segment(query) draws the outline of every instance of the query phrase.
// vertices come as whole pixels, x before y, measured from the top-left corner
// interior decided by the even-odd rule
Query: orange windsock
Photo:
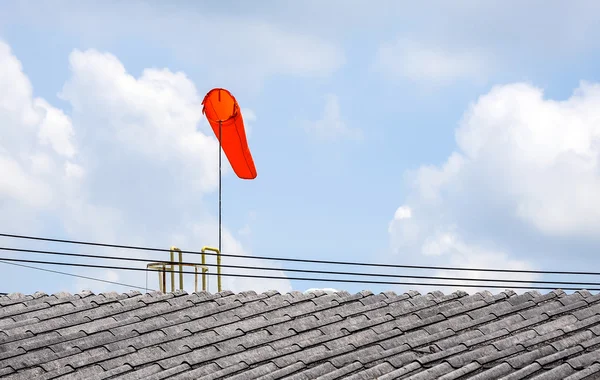
[[[223,150],[237,176],[243,179],[252,179],[256,178],[257,174],[253,159],[247,142],[243,120],[239,105],[233,95],[227,90],[220,88],[215,88],[208,92],[202,103],[203,107],[203,113],[208,120],[216,136],[220,141]],[[219,122],[221,123],[222,136],[219,136]]]

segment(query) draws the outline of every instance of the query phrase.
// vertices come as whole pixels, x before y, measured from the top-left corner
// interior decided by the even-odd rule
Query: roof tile
[[[435,343],[438,348],[444,350],[451,348],[460,344],[466,343],[468,341],[483,336],[482,332],[478,330],[469,330],[462,333],[454,335],[442,340],[438,341]]]
[[[444,362],[433,367],[412,375],[406,378],[406,380],[425,380],[438,379],[442,376],[452,371],[453,369],[449,364]]]
[[[499,379],[500,380],[519,380],[524,379],[538,371],[543,367],[540,364],[536,362],[528,365]]]
[[[489,323],[482,325],[477,328],[480,331],[485,334],[489,334],[493,332],[498,331],[502,329],[506,329],[508,331],[509,328],[515,324],[524,321],[523,317],[517,314],[513,314],[515,315],[506,316],[502,318],[495,319],[495,320]]]
[[[220,369],[216,364],[212,363],[211,364],[194,369],[190,371],[180,373],[180,374],[171,377],[169,380],[191,380],[204,379],[217,373]]]
[[[561,330],[555,330],[542,335],[538,336],[528,340],[520,343],[520,344],[529,349],[530,347],[539,345],[548,341],[553,340],[564,335],[564,332]]]
[[[451,357],[444,360],[447,362],[454,368],[459,368],[468,364],[474,361],[478,358],[495,353],[498,351],[496,348],[491,345],[486,345],[467,351],[460,355]]]
[[[567,361],[567,363],[576,369],[583,369],[594,363],[600,363],[600,349],[597,349],[572,358]]]
[[[286,380],[314,379],[331,372],[337,369],[329,362],[325,362],[315,366],[311,368],[306,368],[300,372],[290,376],[286,377]]]
[[[368,347],[359,349],[355,349],[351,346],[346,346],[345,352],[334,352],[338,354],[327,359],[337,368],[340,368],[350,363],[357,362],[364,364],[371,363],[379,359],[383,359],[387,357],[386,355],[382,354],[384,350],[378,345]],[[393,353],[389,354],[393,356]]]
[[[541,358],[535,361],[544,366],[554,362],[560,359],[563,359],[580,352],[584,350],[581,346],[577,345],[555,353]]]
[[[554,342],[550,344],[553,347],[558,351],[560,351],[573,346],[582,342],[587,341],[595,337],[593,333],[589,330],[584,330],[584,331],[571,335],[560,340]]]
[[[332,380],[346,378],[346,375],[350,374],[359,370],[363,368],[362,364],[359,362],[354,362],[340,368],[335,369],[326,374],[324,374],[316,378],[316,380]],[[268,380],[262,378],[259,380]]]
[[[403,367],[390,372],[379,377],[379,380],[389,380],[398,379],[411,374],[424,368],[417,362],[413,362]]]
[[[220,379],[227,376],[247,369],[248,365],[242,362],[236,364],[220,370],[209,374],[202,377],[202,379],[210,380],[215,379]],[[187,372],[192,373],[193,371]],[[198,378],[193,378],[196,379]]]
[[[509,334],[509,331],[505,329],[499,329],[501,330],[494,331],[484,335],[481,331],[477,330],[481,335],[478,337],[472,338],[462,343],[470,348],[474,346],[478,346],[484,343],[488,343],[494,340]]]
[[[565,327],[574,324],[579,320],[572,315],[566,315],[537,326],[532,328],[540,335],[544,335],[557,329],[561,329]]]
[[[425,355],[415,360],[424,366],[430,363],[432,363],[463,352],[469,349],[464,345],[459,345],[446,350],[440,351],[426,355]]]
[[[542,314],[522,321],[514,324],[507,327],[508,332],[513,332],[540,324],[550,319],[550,317],[545,314]]]
[[[548,316],[553,317],[553,316],[563,314],[572,311],[576,310],[581,309],[588,306],[587,302],[583,300],[576,302],[568,304],[568,305],[551,310],[545,312]]]
[[[505,358],[521,352],[526,350],[523,346],[519,345],[515,345],[508,348],[503,349],[481,357],[473,359],[479,364],[483,365],[494,362],[500,359],[504,359]]]
[[[585,298],[580,291],[577,291],[565,296],[558,299],[559,302],[565,306],[578,303],[585,300],[586,296]]]
[[[590,366],[585,368],[584,368],[577,372],[565,378],[564,380],[590,380],[596,378],[600,375],[600,363],[595,363]]]
[[[162,370],[154,374],[143,376],[144,380],[159,380],[166,379],[179,374],[190,371],[192,370],[191,366],[186,363],[183,363],[179,365],[168,369]],[[135,373],[132,372],[129,376],[135,376]]]
[[[512,367],[516,369],[521,369],[531,364],[536,360],[543,357],[548,356],[557,352],[556,349],[551,346],[543,346],[527,352],[526,352],[514,357],[507,359],[506,362]]]
[[[600,297],[582,291],[568,295],[560,291],[544,294],[529,292],[519,295],[509,291],[494,295],[484,292],[468,295],[461,291],[447,295],[437,291],[422,295],[414,291],[402,294],[365,292],[352,295],[345,292],[286,293],[222,292],[217,294],[176,292],[167,294],[107,293],[96,295],[89,293],[3,297],[0,303],[0,374],[46,378],[87,376],[96,379],[113,377],[158,379],[213,378],[223,377],[275,379],[282,378],[343,378],[484,379],[484,375],[509,378],[567,376],[574,379],[577,372],[600,363],[597,351],[584,351],[600,346]]]
[[[504,362],[477,374],[471,377],[469,380],[483,380],[498,379],[503,376],[513,372],[513,369],[508,363]]]
[[[492,343],[498,350],[505,350],[518,344],[519,346],[523,347],[521,343],[537,337],[539,335],[533,330],[527,330],[522,332],[518,333],[509,334],[506,338],[501,339]]]
[[[110,369],[111,370],[106,370],[101,374],[97,375],[96,378],[98,380],[113,378],[124,373],[132,371],[133,369],[130,365],[126,364],[124,364],[124,365]]]
[[[476,362],[472,362],[458,369],[456,369],[440,377],[439,376],[439,380],[455,380],[460,378],[468,374],[478,370],[483,367],[480,364]]]
[[[363,370],[350,376],[346,377],[349,380],[366,380],[375,378],[379,378],[387,373],[394,370],[394,369],[389,363],[385,362],[367,369],[363,369]]]
[[[376,362],[382,358],[396,368],[401,368],[415,361],[420,356],[414,352],[409,350],[410,349],[408,345],[404,345],[404,346],[395,350],[386,350],[378,352],[377,356],[374,354],[370,356],[364,357],[360,359],[363,364],[367,364],[372,362]]]
[[[270,373],[260,377],[256,380],[274,380],[283,378],[288,375],[298,371],[306,367],[303,362],[297,362],[295,363],[280,369],[275,370]]]
[[[568,376],[576,372],[570,365],[565,363],[554,368],[546,372],[540,374],[532,378],[532,380],[564,380]]]
[[[277,367],[274,363],[270,362],[263,365],[244,371],[239,374],[229,377],[228,380],[236,380],[255,379],[270,374],[275,371],[279,369]]]
[[[11,374],[12,375],[2,377],[2,379],[9,380],[23,380],[36,379],[45,380],[47,375],[44,370],[40,367],[33,367],[19,372]],[[62,368],[61,375],[74,371],[71,367],[66,367]]]

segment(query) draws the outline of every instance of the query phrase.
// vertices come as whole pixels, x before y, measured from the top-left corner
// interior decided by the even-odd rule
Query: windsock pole
[[[222,201],[222,146],[222,122],[223,121],[219,120],[219,148],[218,152],[219,156],[218,163],[219,161],[219,187],[218,192],[219,190],[218,198],[219,196],[218,225],[219,223],[218,230],[218,248],[220,253],[222,249]]]

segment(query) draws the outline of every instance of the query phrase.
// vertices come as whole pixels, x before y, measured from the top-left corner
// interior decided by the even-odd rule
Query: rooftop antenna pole
[[[218,193],[219,200],[219,204],[218,221],[219,225],[218,236],[218,246],[219,252],[221,252],[222,246],[221,223],[222,225],[222,205],[221,201],[222,189],[222,167],[221,163],[222,159],[222,122],[223,121],[219,120],[219,151],[218,149],[219,155],[219,190],[218,188],[219,194]]]

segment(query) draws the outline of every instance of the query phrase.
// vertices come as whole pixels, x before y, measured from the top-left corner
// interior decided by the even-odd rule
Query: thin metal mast
[[[222,249],[222,237],[221,233],[222,223],[222,205],[221,201],[222,189],[222,148],[222,122],[223,121],[219,120],[219,154],[219,186],[219,204],[218,221],[219,225],[218,238],[218,247],[220,253]]]

